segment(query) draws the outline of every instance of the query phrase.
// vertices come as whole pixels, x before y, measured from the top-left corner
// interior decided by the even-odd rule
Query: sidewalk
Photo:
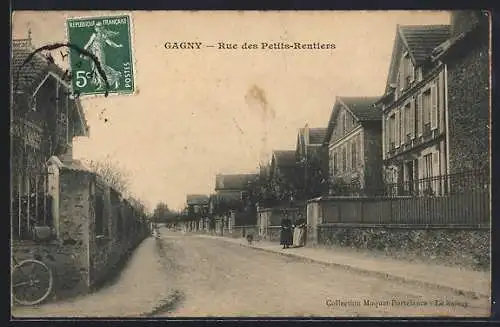
[[[372,256],[368,253],[357,252],[352,250],[339,248],[331,249],[317,247],[313,248],[309,247],[283,249],[279,244],[261,240],[250,246],[245,238],[234,238],[201,234],[195,236],[216,239],[257,249],[295,257],[321,263],[338,266],[364,273],[374,274],[388,279],[392,279],[434,287],[448,289],[458,294],[474,297],[490,297],[491,278],[490,273],[423,263],[412,263],[386,257]]]
[[[32,307],[12,307],[12,318],[39,317],[134,317],[148,315],[157,311],[159,307],[168,307],[168,301],[175,302],[178,298],[179,294],[172,288],[173,284],[161,263],[155,239],[147,238],[136,249],[114,284],[104,287],[94,293],[65,301],[60,301]]]

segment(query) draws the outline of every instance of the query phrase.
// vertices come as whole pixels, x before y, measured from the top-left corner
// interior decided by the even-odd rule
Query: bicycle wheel
[[[23,261],[14,267],[12,274],[12,291],[14,300],[18,303],[24,305],[34,305],[43,301],[48,297],[52,290],[53,282],[53,278],[51,270],[41,261],[28,259]]]

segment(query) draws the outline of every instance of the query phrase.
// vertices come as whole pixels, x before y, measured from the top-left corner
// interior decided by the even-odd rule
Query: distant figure
[[[247,235],[246,238],[249,245],[252,245],[253,243],[254,238],[252,233],[251,233]]]
[[[281,221],[280,241],[280,245],[283,245],[283,248],[289,248],[293,243],[293,227],[292,222],[286,215]]]

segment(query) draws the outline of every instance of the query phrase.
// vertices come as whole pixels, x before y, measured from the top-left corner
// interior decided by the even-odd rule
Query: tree
[[[156,206],[153,212],[153,213],[152,217],[154,221],[159,222],[167,222],[176,220],[180,213],[171,210],[165,202],[161,202],[156,205]]]
[[[100,176],[110,186],[114,189],[120,193],[125,196],[129,194],[130,178],[130,174],[116,162],[112,161],[111,159],[107,158],[107,159],[98,161],[94,160],[87,161],[87,164],[90,170]]]

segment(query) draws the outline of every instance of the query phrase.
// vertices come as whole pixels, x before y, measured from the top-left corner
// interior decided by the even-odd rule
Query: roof
[[[449,38],[451,33],[451,25],[400,25],[399,30],[404,42],[408,48],[408,51],[413,58],[417,66],[427,60],[435,47],[436,47]]]
[[[61,79],[64,74],[63,70],[58,66],[48,60],[45,56],[40,53],[34,53],[36,49],[32,45],[30,39],[16,39],[12,41],[12,54],[11,69],[14,92],[24,92],[33,93],[36,89],[49,73],[53,73]],[[83,109],[78,99],[73,99],[83,128],[82,128],[84,135],[88,136],[88,132],[89,128],[86,121]]]
[[[383,114],[373,106],[379,99],[381,97],[337,97],[338,100],[347,107],[348,110],[360,121],[374,121],[381,120]]]
[[[208,204],[209,202],[209,196],[205,195],[195,194],[188,194],[186,197],[187,201],[186,201],[188,205],[200,205]]]
[[[342,105],[355,116],[356,119],[361,122],[370,121],[380,121],[382,118],[382,112],[374,106],[381,97],[368,96],[364,97],[353,97],[337,96],[328,125],[327,131],[324,138],[324,143],[328,143],[334,128],[334,124],[336,119],[337,113],[339,112],[338,108]]]
[[[324,139],[327,132],[327,128],[310,128],[309,131],[309,144],[316,144],[320,145],[322,144]]]
[[[29,90],[33,91],[36,87],[43,79],[49,71],[50,62],[42,55],[38,53],[32,56],[28,62],[28,58],[35,50],[29,39],[18,39],[16,40],[12,40],[12,71],[13,85],[16,91],[25,91]]]
[[[394,41],[392,54],[386,86],[386,92],[389,92],[391,84],[395,82],[398,73],[399,61],[399,54],[403,44],[406,49],[407,48],[410,56],[416,66],[419,66],[426,62],[430,57],[435,47],[436,47],[449,38],[451,34],[451,25],[397,25],[396,30],[396,36]]]
[[[227,190],[243,190],[247,188],[249,182],[254,180],[260,175],[252,173],[253,174],[220,174],[216,175],[216,185],[215,190],[220,190],[224,189]]]
[[[291,167],[296,165],[297,159],[296,154],[296,150],[276,150],[274,151],[273,152],[273,157],[278,167]]]

